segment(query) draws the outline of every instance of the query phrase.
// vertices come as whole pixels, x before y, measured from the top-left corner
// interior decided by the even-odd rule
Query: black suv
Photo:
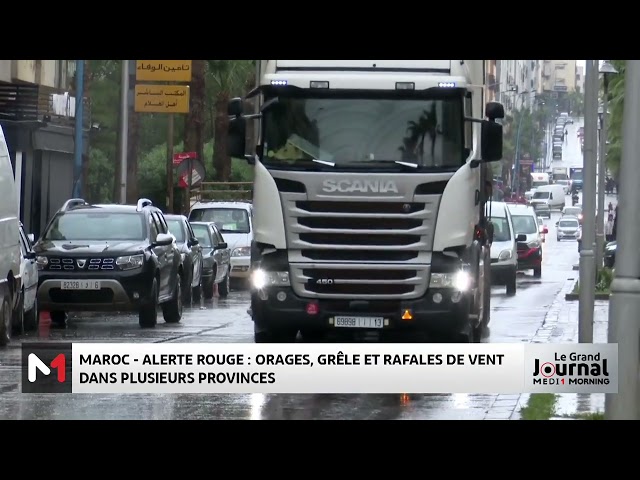
[[[167,223],[161,211],[147,199],[139,199],[137,206],[123,205],[92,205],[81,199],[70,199],[52,218],[42,236],[34,246],[39,273],[38,292],[38,305],[41,310],[49,311],[53,324],[64,325],[66,321],[66,311],[139,311],[139,325],[144,328],[154,327],[157,322],[157,308],[161,304],[165,322],[178,323],[182,317],[181,270],[181,258],[173,236],[169,233]]]

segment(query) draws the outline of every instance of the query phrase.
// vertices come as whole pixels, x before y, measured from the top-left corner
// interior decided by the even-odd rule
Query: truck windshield
[[[417,165],[417,169],[455,170],[465,163],[463,105],[460,97],[416,98],[342,98],[307,95],[303,98],[282,96],[263,113],[264,140],[263,145],[263,163],[269,167],[298,169],[311,166],[318,167],[317,160],[334,164],[331,168],[370,169],[387,165],[394,166],[396,162],[405,162]]]

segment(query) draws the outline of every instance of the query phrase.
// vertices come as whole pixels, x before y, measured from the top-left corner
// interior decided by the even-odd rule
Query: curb
[[[608,301],[610,297],[610,294],[606,293],[595,293],[595,300],[604,301]],[[569,293],[565,295],[565,300],[568,301],[578,301],[579,299],[579,294],[575,293]]]

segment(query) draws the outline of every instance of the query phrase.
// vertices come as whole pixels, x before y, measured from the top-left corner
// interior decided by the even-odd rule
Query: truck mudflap
[[[469,326],[469,314],[474,302],[474,291],[461,292],[450,289],[429,289],[425,295],[419,299],[387,301],[308,299],[297,296],[290,287],[272,287],[259,292],[252,292],[251,309],[253,320],[263,329],[288,329],[334,331],[338,332],[353,331],[408,331],[413,330],[436,335],[454,335],[463,331]]]

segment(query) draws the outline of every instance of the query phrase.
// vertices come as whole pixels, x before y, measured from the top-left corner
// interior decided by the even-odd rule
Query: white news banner
[[[589,344],[571,345],[549,344],[230,344],[110,344],[74,343],[72,365],[73,393],[331,393],[339,394],[356,393],[515,393],[537,392],[566,393],[617,392],[617,367],[618,353],[616,344]]]

